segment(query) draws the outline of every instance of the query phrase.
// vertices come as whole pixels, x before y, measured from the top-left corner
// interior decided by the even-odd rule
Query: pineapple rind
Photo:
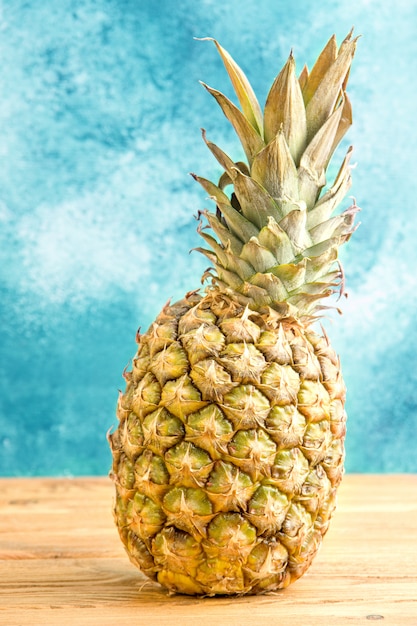
[[[345,390],[336,356],[325,337],[303,327],[297,319],[279,316],[274,310],[253,311],[213,289],[203,296],[193,293],[174,305],[167,304],[148,332],[138,336],[138,356],[148,352],[152,355],[140,372],[126,372],[127,388],[118,405],[119,428],[109,436],[114,458],[112,475],[116,485],[115,517],[122,540],[131,559],[146,575],[176,593],[199,595],[264,593],[283,588],[301,576],[309,566],[325,534],[335,503],[335,492],[343,474],[345,422],[344,404]],[[173,346],[181,364],[186,353],[189,370],[175,379],[154,378],[155,364],[171,358]],[[203,327],[217,330],[206,335],[205,349],[198,352],[188,337]],[[166,341],[155,349],[148,345],[161,335]],[[183,409],[173,397],[185,400]],[[149,397],[157,403],[150,412]],[[219,386],[215,394],[215,377],[219,376]]]

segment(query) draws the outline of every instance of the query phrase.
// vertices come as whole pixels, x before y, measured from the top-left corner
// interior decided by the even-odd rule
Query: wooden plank
[[[417,626],[417,475],[380,476],[346,475],[340,490],[337,511],[321,550],[307,574],[283,592],[258,597],[197,599],[184,596],[170,596],[157,585],[149,581],[131,565],[121,546],[111,515],[113,487],[107,478],[49,479],[0,479],[0,624],[11,626],[46,624],[69,626],[130,624],[195,626],[197,619],[199,625],[247,626],[259,623],[263,626],[287,624],[294,626],[340,626],[376,623],[395,626]]]

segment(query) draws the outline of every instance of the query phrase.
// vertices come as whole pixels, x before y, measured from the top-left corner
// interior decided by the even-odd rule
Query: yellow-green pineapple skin
[[[263,114],[244,74],[222,47],[215,41],[241,104],[242,112],[222,94],[208,87],[239,136],[248,163],[235,162],[203,135],[208,146],[225,171],[218,184],[194,175],[216,203],[216,213],[203,212],[214,238],[201,223],[198,230],[210,249],[199,249],[213,264],[204,277],[212,280],[204,293],[192,291],[176,304],[167,303],[147,332],[137,335],[138,349],[130,371],[125,372],[126,390],[120,394],[117,411],[119,426],[109,437],[113,458],[112,477],[116,486],[115,519],[123,543],[132,562],[148,576],[172,592],[196,595],[258,594],[283,589],[306,572],[320,546],[335,507],[337,489],[343,474],[345,425],[345,389],[338,358],[317,322],[325,308],[321,301],[343,287],[343,277],[336,251],[352,234],[356,204],[336,216],[332,215],[350,186],[350,148],[331,187],[325,189],[325,171],[335,149],[351,122],[351,110],[345,89],[356,42],[350,34],[339,48],[332,36],[310,74],[305,68],[297,80],[292,54],[271,88]]]
[[[110,438],[114,459],[113,475],[116,485],[115,513],[120,535],[132,561],[150,577],[176,592],[201,595],[258,593],[283,588],[302,575],[319,548],[335,504],[335,493],[343,473],[343,440],[345,432],[344,388],[337,357],[326,339],[303,327],[296,321],[253,312],[219,294],[189,295],[181,302],[165,307],[148,332],[138,337],[139,349],[118,406],[119,428]]]

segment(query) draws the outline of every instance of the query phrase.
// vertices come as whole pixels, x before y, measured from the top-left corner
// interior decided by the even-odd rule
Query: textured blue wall
[[[354,193],[361,208],[361,226],[342,255],[350,297],[343,305],[344,315],[326,322],[326,328],[342,358],[348,389],[349,421],[347,467],[349,471],[417,471],[417,455],[414,444],[417,424],[416,239],[416,144],[417,4],[415,0],[340,2],[232,0],[42,0],[4,0],[0,14],[0,287],[1,291],[0,384],[0,474],[7,475],[105,474],[110,461],[104,432],[115,423],[114,410],[122,370],[135,351],[134,337],[137,326],[147,327],[169,297],[178,298],[197,286],[206,261],[188,250],[200,244],[193,215],[208,205],[203,192],[187,173],[192,170],[209,177],[217,175],[217,167],[200,138],[200,127],[205,126],[209,137],[236,154],[236,140],[210,96],[198,85],[198,78],[231,94],[222,65],[211,43],[195,42],[192,37],[216,36],[243,66],[261,100],[292,47],[300,70],[305,60],[310,65],[333,31],[340,42],[353,24],[362,35],[351,77],[350,95],[354,106],[354,125],[347,140],[355,145]]]

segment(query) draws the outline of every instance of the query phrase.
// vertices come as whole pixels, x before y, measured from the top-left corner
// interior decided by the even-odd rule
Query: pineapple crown
[[[343,272],[338,259],[338,249],[352,235],[355,214],[359,210],[355,203],[340,214],[332,215],[351,185],[350,161],[352,146],[347,152],[332,186],[322,192],[326,184],[326,171],[334,151],[352,123],[351,105],[345,90],[357,41],[351,31],[338,49],[335,36],[331,37],[310,72],[305,65],[298,79],[292,52],[270,88],[263,113],[247,77],[230,55],[216,40],[212,39],[222,59],[242,109],[238,109],[223,93],[201,83],[216,100],[237,134],[248,162],[235,162],[216,145],[208,140],[203,129],[203,139],[224,170],[217,184],[192,173],[216,204],[216,213],[200,212],[208,221],[204,226],[200,219],[198,231],[210,248],[197,248],[214,265],[203,274],[203,281],[211,277],[211,289],[219,290],[255,310],[270,307],[284,316],[315,319],[327,307],[322,304],[323,299],[344,288]],[[231,194],[226,193],[227,186],[232,186]]]

